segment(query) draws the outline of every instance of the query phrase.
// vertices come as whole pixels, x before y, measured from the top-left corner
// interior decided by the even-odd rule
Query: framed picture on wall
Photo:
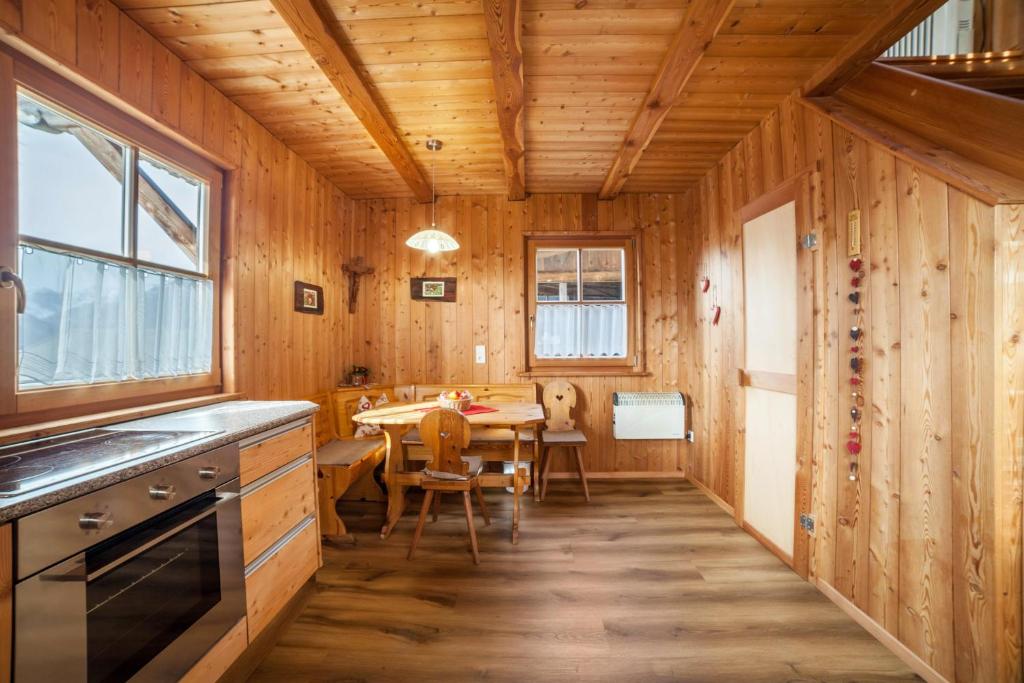
[[[411,299],[421,301],[429,301],[452,302],[456,301],[456,277],[413,277],[411,281]]]
[[[319,286],[299,281],[295,281],[294,286],[294,310],[298,312],[322,315],[324,311],[323,289]]]
[[[421,283],[421,294],[423,298],[443,298],[445,294],[445,285],[444,281],[425,281]]]

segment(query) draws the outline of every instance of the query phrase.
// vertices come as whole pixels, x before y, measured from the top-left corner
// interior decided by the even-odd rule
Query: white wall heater
[[[615,439],[628,440],[683,439],[686,431],[686,398],[681,392],[613,392],[613,434]]]

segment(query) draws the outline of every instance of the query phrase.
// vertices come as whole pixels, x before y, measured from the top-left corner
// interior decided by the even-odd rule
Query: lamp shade
[[[426,229],[413,234],[406,242],[407,246],[432,253],[452,251],[459,249],[460,245],[453,237],[444,232],[434,229]]]

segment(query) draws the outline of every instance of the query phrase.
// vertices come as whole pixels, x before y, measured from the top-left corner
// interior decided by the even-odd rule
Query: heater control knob
[[[83,530],[100,530],[112,526],[114,522],[111,512],[92,512],[90,513],[84,513],[79,519],[79,527]]]
[[[221,470],[219,466],[209,466],[205,467],[201,467],[198,471],[199,478],[206,479],[215,479],[219,475]]]
[[[149,496],[154,500],[162,500],[167,501],[173,499],[176,494],[176,488],[172,485],[154,485],[149,488]]]

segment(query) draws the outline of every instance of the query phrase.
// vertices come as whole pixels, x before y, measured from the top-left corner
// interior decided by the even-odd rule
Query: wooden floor
[[[526,503],[519,546],[510,545],[510,496],[494,491],[487,496],[495,524],[479,530],[482,564],[474,567],[466,547],[465,521],[458,500],[447,500],[440,521],[428,524],[415,562],[404,559],[415,520],[410,512],[387,542],[376,537],[381,517],[376,509],[355,522],[356,546],[326,549],[317,593],[253,676],[252,681],[744,681],[919,681],[903,664],[811,586],[798,578],[688,482],[593,482],[593,503],[586,505],[572,482],[556,481],[544,504]]]

